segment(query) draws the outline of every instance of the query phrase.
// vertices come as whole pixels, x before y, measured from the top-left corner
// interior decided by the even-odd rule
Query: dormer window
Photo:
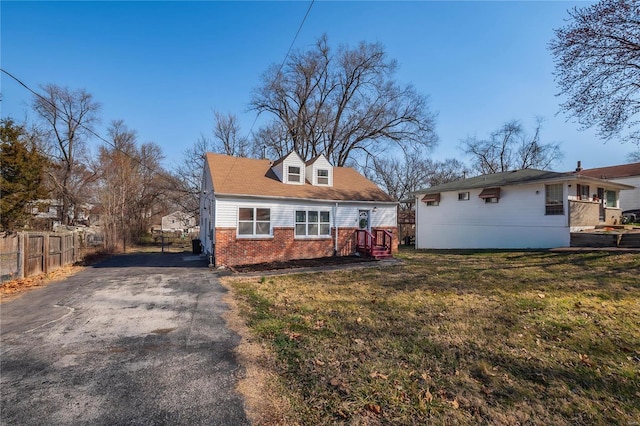
[[[290,182],[301,182],[301,168],[299,167],[293,166],[289,166],[288,168],[287,181]]]
[[[320,185],[328,185],[329,183],[329,170],[327,169],[317,169],[317,184]]]

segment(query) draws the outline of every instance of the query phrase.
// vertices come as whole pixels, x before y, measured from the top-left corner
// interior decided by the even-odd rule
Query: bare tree
[[[171,179],[174,183],[173,185],[172,198],[173,202],[186,212],[194,214],[198,213],[203,171],[207,152],[216,152],[216,147],[213,141],[201,134],[201,137],[190,147],[183,152],[183,159],[172,172]]]
[[[129,230],[129,198],[134,186],[136,185],[134,160],[136,139],[137,137],[135,131],[129,130],[122,121],[113,121],[108,131],[112,146],[101,146],[99,152],[99,162],[101,166],[101,173],[99,199],[103,208],[102,218],[104,231],[105,248],[111,252],[115,249],[120,240],[125,248]]]
[[[236,116],[230,113],[224,114],[214,111],[215,121],[213,130],[213,134],[215,138],[215,142],[214,151],[232,156],[244,157],[248,157],[250,153],[249,141],[247,137],[241,134],[241,129]]]
[[[248,138],[241,133],[241,129],[236,116],[230,113],[225,114],[214,111],[213,139],[203,135],[190,147],[184,151],[182,161],[173,171],[171,178],[171,183],[172,202],[188,213],[197,213],[199,208],[199,201],[202,177],[206,153],[212,152],[241,157],[255,157],[260,156],[258,146],[250,144]]]
[[[91,135],[93,126],[97,122],[100,106],[89,93],[82,89],[73,91],[67,88],[50,84],[42,87],[43,95],[33,98],[33,108],[42,119],[47,123],[48,133],[51,143],[50,155],[55,166],[51,171],[50,176],[55,187],[55,194],[62,202],[61,215],[60,219],[63,224],[71,224],[70,210],[76,211],[75,207],[82,199],[83,192],[79,190],[78,184],[94,175],[86,173],[79,160],[83,154],[84,142]]]
[[[412,85],[402,86],[393,79],[398,66],[395,60],[389,60],[382,44],[361,42],[356,48],[341,46],[333,54],[327,42],[327,37],[323,35],[310,50],[292,54],[284,67],[272,66],[263,76],[262,86],[255,90],[251,104],[255,111],[271,113],[275,121],[267,125],[267,130],[257,133],[257,144],[266,146],[270,152],[278,154],[294,150],[306,160],[322,152],[337,166],[342,166],[355,157],[379,156],[387,147],[394,145],[430,148],[438,141],[434,129],[435,115],[427,109],[427,98],[419,94]]]
[[[377,158],[372,161],[370,167],[364,170],[366,176],[377,184],[396,200],[400,201],[408,197],[409,193],[425,187],[433,186],[463,178],[467,172],[466,166],[457,159],[449,159],[439,162],[426,158],[418,152],[405,152],[400,159],[396,157]],[[402,209],[409,206],[401,204]]]
[[[133,200],[133,222],[131,228],[131,235],[134,241],[138,242],[147,234],[151,227],[153,219],[161,215],[166,209],[169,203],[167,198],[166,189],[166,183],[168,179],[168,173],[162,169],[161,162],[164,157],[161,148],[153,142],[142,143],[137,151],[136,173],[140,184]]]
[[[99,198],[103,208],[103,218],[105,233],[105,247],[112,251],[121,241],[124,251],[128,242],[138,242],[150,227],[150,221],[158,209],[162,209],[163,194],[167,186],[162,184],[164,177],[159,165],[162,155],[159,147],[152,143],[146,143],[138,147],[136,132],[128,128],[121,119],[112,122],[108,130],[111,141],[110,145],[100,147],[99,158],[101,172]]]
[[[621,141],[640,142],[640,2],[636,0],[603,0],[593,5],[568,11],[571,18],[567,25],[555,31],[555,37],[549,45],[555,60],[556,71],[555,76],[561,90],[560,94],[565,95],[567,99],[561,106],[561,110],[577,120],[584,128],[597,127],[599,135],[607,140],[619,137]]]
[[[457,159],[447,159],[440,162],[435,162],[431,167],[431,171],[428,182],[430,186],[435,186],[463,179],[469,174],[469,170],[465,164]]]
[[[542,120],[537,118],[537,123],[532,134],[527,134],[519,121],[513,120],[506,123],[499,129],[491,134],[488,139],[480,139],[476,137],[469,137],[462,141],[462,147],[465,153],[472,157],[472,168],[480,174],[487,174],[529,168],[548,169],[563,156],[558,143],[551,143],[543,144],[540,139]]]
[[[640,162],[640,149],[638,150],[637,150],[628,154],[627,159],[630,163],[636,162]]]

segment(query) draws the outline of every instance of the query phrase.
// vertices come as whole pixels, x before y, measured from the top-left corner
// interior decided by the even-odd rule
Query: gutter
[[[397,205],[398,201],[369,200],[344,200],[313,198],[300,198],[296,197],[274,196],[259,195],[237,194],[223,194],[217,193],[216,198],[242,198],[262,200],[262,199],[279,200],[306,201],[320,203],[336,203],[350,204],[348,203],[357,204],[366,203],[370,204]]]

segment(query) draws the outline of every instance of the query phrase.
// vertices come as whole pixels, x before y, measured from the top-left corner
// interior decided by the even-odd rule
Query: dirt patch
[[[328,257],[308,259],[300,259],[287,261],[271,262],[247,265],[237,266],[230,268],[233,272],[244,273],[258,272],[278,270],[326,267],[375,262],[377,259],[354,256],[336,256],[334,257]]]
[[[278,425],[294,425],[298,423],[293,420],[293,407],[289,400],[282,395],[286,393],[281,387],[276,360],[274,355],[264,344],[257,341],[239,314],[241,310],[236,299],[233,294],[233,288],[223,283],[229,291],[222,300],[231,308],[223,315],[228,327],[240,335],[241,339],[235,350],[238,362],[245,370],[237,385],[237,390],[245,399],[245,412],[252,424],[265,426]]]

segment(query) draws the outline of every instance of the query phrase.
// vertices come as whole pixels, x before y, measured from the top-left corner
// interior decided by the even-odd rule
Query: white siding
[[[325,155],[320,155],[314,162],[306,166],[306,175],[307,181],[313,185],[318,185],[317,178],[317,170],[322,169],[328,170],[328,185],[321,185],[324,186],[333,186],[333,168],[329,162],[324,156]]]
[[[628,210],[636,209],[640,209],[640,176],[633,176],[635,177],[611,179],[613,180],[610,180],[618,183],[630,185],[635,186],[635,188],[631,190],[621,190],[619,194],[619,206],[623,211]]]
[[[213,245],[215,242],[215,232],[213,232],[213,225],[215,222],[215,216],[216,208],[215,199],[213,191],[213,186],[209,169],[208,162],[205,162],[200,199],[200,205],[199,209],[200,215],[200,238],[204,254],[211,255]]]
[[[529,185],[501,187],[499,203],[487,203],[478,196],[482,189],[470,190],[469,200],[458,201],[458,192],[442,192],[439,206],[428,206],[420,201],[422,195],[418,196],[416,207],[416,248],[448,249],[487,248],[545,248],[569,246],[570,235],[568,226],[567,202],[565,198],[565,215],[545,215],[545,184],[532,184]],[[565,184],[564,191],[566,199],[567,188]]]
[[[295,152],[291,152],[293,153],[288,154],[283,161],[271,168],[281,182],[290,184],[301,185],[305,184],[305,163]],[[299,167],[301,177],[300,182],[289,182],[287,174],[289,166]]]
[[[224,198],[217,201],[216,227],[233,228],[237,226],[238,207],[258,207],[271,209],[271,227],[293,227],[295,222],[295,210],[327,210],[331,212],[331,225],[334,226],[335,203],[319,201],[275,200],[264,200],[234,199]],[[376,207],[376,212],[371,212],[372,227],[395,227],[397,222],[396,217],[396,206],[348,203],[338,203],[337,224],[339,228],[350,227],[354,228],[358,226],[358,209],[372,210]]]

